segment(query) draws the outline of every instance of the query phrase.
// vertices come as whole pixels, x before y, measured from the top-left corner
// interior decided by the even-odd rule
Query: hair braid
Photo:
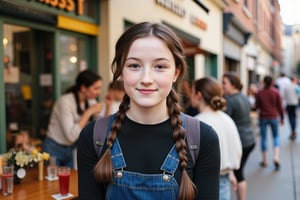
[[[94,169],[95,176],[97,181],[102,182],[111,182],[113,179],[113,169],[111,157],[111,147],[112,147],[115,140],[116,140],[117,136],[120,131],[122,122],[124,121],[126,115],[126,111],[129,109],[130,99],[125,93],[123,100],[119,107],[119,111],[115,114],[115,117],[111,127],[109,136],[108,136],[106,144],[107,144],[107,148],[105,152],[101,158],[96,165]]]
[[[185,139],[185,131],[182,126],[182,120],[180,114],[181,107],[180,106],[178,102],[178,98],[176,94],[172,89],[171,91],[167,98],[167,103],[168,111],[171,121],[171,126],[172,126],[174,130],[173,134],[173,138],[175,141],[177,151],[179,155],[180,167],[182,170],[182,176],[180,186],[179,196],[178,199],[181,200],[191,200],[195,198],[196,190],[196,188],[194,184],[188,175],[186,169],[188,161],[187,150],[187,145]]]

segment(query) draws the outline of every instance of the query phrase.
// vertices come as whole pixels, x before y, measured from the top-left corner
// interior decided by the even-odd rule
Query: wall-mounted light
[[[7,38],[3,38],[3,43],[4,47],[6,47],[8,43],[8,39]]]
[[[72,63],[76,63],[77,61],[77,57],[73,56],[70,58],[70,62]]]
[[[77,51],[77,46],[75,44],[71,44],[70,46],[70,50],[74,52]]]

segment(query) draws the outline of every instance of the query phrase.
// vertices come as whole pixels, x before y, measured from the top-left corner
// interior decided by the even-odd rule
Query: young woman
[[[75,144],[83,127],[91,120],[97,118],[97,115],[102,111],[102,103],[97,103],[96,98],[100,95],[102,83],[102,78],[96,73],[90,70],[86,70],[79,73],[76,78],[75,85],[69,88],[56,102],[53,108],[48,128],[47,135],[43,143],[43,151],[48,152],[52,156],[56,156],[56,164],[59,166],[65,165],[76,169],[76,162],[74,163],[73,152],[76,146]]]
[[[221,86],[215,79],[206,77],[193,81],[192,87],[191,98],[192,106],[197,108],[201,112],[195,117],[213,127],[219,137],[220,148],[221,156],[220,179],[220,200],[231,200],[231,192],[230,181],[232,184],[235,190],[237,186],[237,182],[232,170],[239,169],[242,153],[242,148],[237,128],[233,120],[227,114],[222,111],[226,104],[226,102],[222,95],[223,95]]]
[[[256,142],[254,134],[252,129],[251,122],[250,113],[251,109],[250,104],[246,96],[241,91],[243,87],[238,76],[234,73],[228,72],[223,75],[222,85],[225,99],[226,99],[226,107],[225,112],[232,118],[236,125],[238,129],[242,145],[242,155],[240,167],[238,170],[233,170],[238,182],[237,193],[237,200],[246,200],[247,192],[247,183],[244,176],[244,167],[249,155],[253,151]]]
[[[270,126],[272,132],[273,140],[273,159],[275,170],[279,170],[280,166],[279,156],[280,152],[279,133],[279,121],[282,125],[284,122],[284,111],[282,105],[282,99],[279,92],[273,85],[273,78],[268,75],[264,77],[263,84],[264,85],[262,89],[257,92],[256,97],[256,107],[258,111],[259,115],[259,121],[261,137],[261,144],[262,160],[260,164],[262,168],[267,166],[267,127]]]
[[[204,199],[217,200],[219,196],[219,182],[220,154],[218,138],[214,130],[209,126],[201,122],[200,127],[200,151],[194,167],[185,138],[186,134],[182,126],[181,110],[175,90],[175,83],[179,89],[187,66],[184,59],[182,46],[174,32],[164,25],[146,22],[135,25],[128,29],[117,41],[115,49],[115,57],[112,64],[114,75],[113,80],[123,79],[125,94],[123,100],[116,114],[99,160],[94,148],[93,141],[94,123],[91,123],[82,130],[78,143],[78,163],[79,199],[175,199],[189,200],[194,199]],[[174,162],[164,162],[167,158],[172,158]],[[171,173],[165,172],[167,167]],[[166,174],[168,179],[163,178]]]

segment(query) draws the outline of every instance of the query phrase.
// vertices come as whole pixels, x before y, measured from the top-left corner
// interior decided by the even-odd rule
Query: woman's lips
[[[155,92],[156,91],[158,90],[154,89],[137,89],[140,93],[145,94],[151,94]]]

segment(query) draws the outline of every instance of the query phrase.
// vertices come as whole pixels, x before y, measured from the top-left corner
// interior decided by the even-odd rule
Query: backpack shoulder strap
[[[193,162],[194,166],[195,164],[199,154],[200,148],[200,122],[197,118],[181,113],[181,115],[183,119],[183,125],[186,130],[186,133],[187,141],[191,155]]]
[[[103,147],[107,136],[109,134],[110,128],[114,119],[114,115],[110,115],[99,119],[95,121],[94,129],[93,130],[93,142],[96,154],[100,158]]]
[[[183,121],[183,126],[186,130],[187,141],[190,151],[193,162],[194,166],[195,165],[197,157],[198,157],[200,148],[200,121],[197,119],[188,115],[181,113],[181,114]],[[94,127],[93,136],[94,145],[95,151],[98,157],[100,158],[101,154],[106,138],[109,133],[112,123],[114,119],[114,115],[104,117],[100,119],[96,120]]]

